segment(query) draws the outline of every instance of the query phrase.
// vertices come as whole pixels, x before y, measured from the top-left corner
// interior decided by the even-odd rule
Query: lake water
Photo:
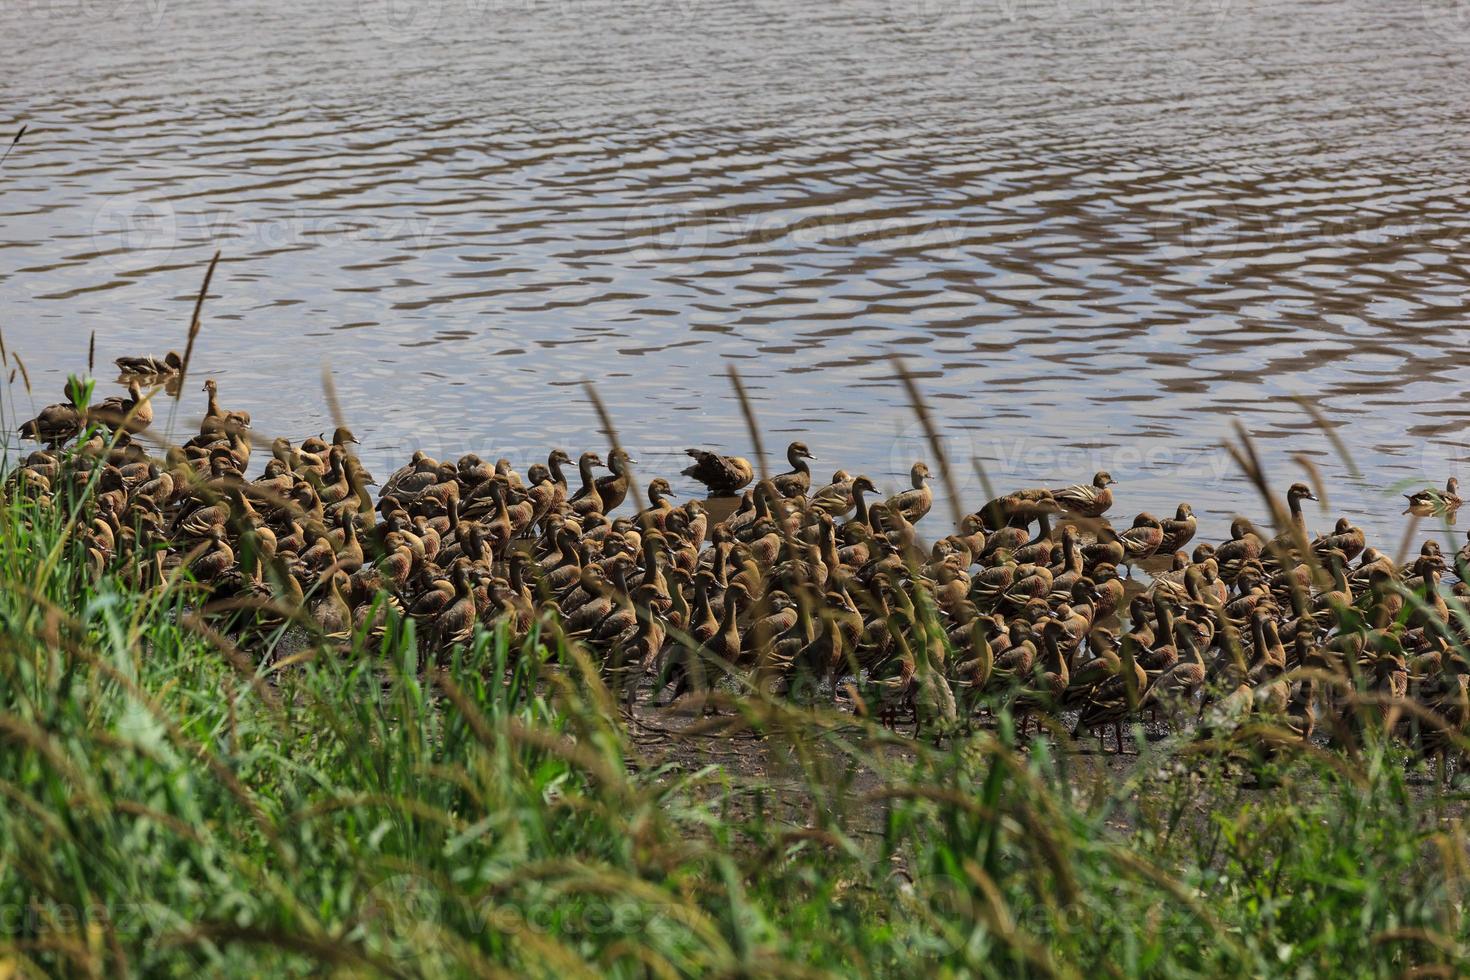
[[[222,0],[20,0],[0,6],[0,114],[6,140],[24,121],[31,129],[0,171],[0,330],[27,364],[37,397],[11,387],[16,413],[54,400],[96,331],[98,358],[182,348],[194,297],[212,252],[222,251],[176,432],[199,417],[203,375],[217,377],[226,406],[250,409],[260,433],[302,436],[331,426],[320,378],[326,363],[369,463],[384,471],[413,450],[543,459],[548,447],[606,449],[581,382],[594,382],[644,473],[676,474],[685,445],[750,449],[726,372],[737,367],[751,391],[772,457],[798,433],[820,457],[898,490],[913,459],[930,456],[893,368],[904,357],[932,401],[967,504],[984,498],[973,457],[997,487],[1084,481],[1101,466],[1119,478],[1117,517],[1192,500],[1217,539],[1232,512],[1262,510],[1220,445],[1237,422],[1253,434],[1279,483],[1300,477],[1299,455],[1317,464],[1331,494],[1314,525],[1346,512],[1385,536],[1401,529],[1396,484],[1470,477],[1470,339],[1466,311],[1470,208],[1470,9],[1446,3],[1029,0],[660,0],[227,3]],[[1308,399],[1333,425],[1362,473],[1357,480],[1290,395]]]

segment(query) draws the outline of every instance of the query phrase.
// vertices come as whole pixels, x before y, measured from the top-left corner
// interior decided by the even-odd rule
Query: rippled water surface
[[[329,363],[346,413],[380,467],[418,447],[529,460],[551,446],[604,447],[580,381],[594,381],[644,471],[675,472],[685,444],[749,449],[726,371],[742,372],[774,453],[799,432],[820,456],[896,489],[924,446],[891,359],[907,358],[941,422],[967,500],[983,496],[972,456],[998,485],[1076,482],[1103,465],[1121,480],[1119,512],[1168,511],[1182,498],[1215,518],[1259,507],[1219,446],[1237,421],[1253,434],[1283,484],[1312,459],[1332,487],[1327,514],[1352,513],[1387,534],[1400,528],[1393,486],[1470,470],[1470,331],[1466,324],[1470,24],[1451,2],[1169,0],[847,0],[806,4],[781,0],[428,0],[422,3],[24,0],[1,6],[0,122],[31,128],[0,174],[0,324],[45,404],[84,362],[94,329],[99,360],[181,346],[205,263],[223,251],[196,352],[196,371],[218,376],[226,406],[252,410],[258,431],[299,436],[331,426],[320,377]],[[1331,421],[1363,473],[1357,481],[1304,410],[1285,396],[1302,396]],[[198,418],[203,395],[188,390],[178,426]]]

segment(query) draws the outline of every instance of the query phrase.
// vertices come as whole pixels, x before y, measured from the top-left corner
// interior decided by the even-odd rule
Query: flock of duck
[[[305,628],[322,646],[414,621],[426,654],[440,659],[484,629],[560,631],[590,651],[619,697],[715,709],[714,691],[754,688],[795,699],[849,701],[857,712],[941,731],[1006,707],[1023,736],[1033,722],[1113,738],[1123,753],[1123,727],[1144,718],[1213,732],[1261,715],[1306,738],[1318,727],[1340,737],[1366,701],[1430,752],[1445,752],[1468,721],[1465,584],[1440,584],[1451,563],[1432,539],[1404,566],[1395,563],[1346,518],[1313,536],[1301,504],[1317,498],[1305,483],[1291,485],[1274,535],[1239,517],[1224,543],[1194,543],[1198,522],[1186,502],[1168,519],[1142,512],[1122,526],[1109,522],[1115,480],[1105,471],[1076,487],[1023,489],[992,500],[927,545],[918,531],[935,502],[927,465],[914,463],[910,488],[884,498],[870,478],[838,470],[826,484],[814,482],[808,446],[790,443],[787,471],[761,480],[749,460],[691,448],[685,475],[712,495],[675,505],[669,480],[652,478],[640,494],[627,452],[551,452],[523,474],[472,455],[440,461],[421,451],[378,485],[355,456],[348,428],[303,442],[275,439],[257,476],[248,413],[222,408],[212,379],[198,435],[155,456],[138,439],[154,418],[146,385],[179,375],[180,358],[120,358],[129,393],[81,409],[70,400],[47,407],[19,431],[44,445],[8,473],[8,486],[45,504],[87,491],[80,530],[88,560],[150,587],[181,579],[200,583],[199,610],[248,640]],[[1444,490],[1410,495],[1411,510],[1458,507],[1454,481]],[[1159,569],[1146,581],[1134,571],[1141,563]],[[1453,559],[1470,565],[1470,544]]]

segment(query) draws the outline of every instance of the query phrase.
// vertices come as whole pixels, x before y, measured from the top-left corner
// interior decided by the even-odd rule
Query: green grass
[[[1410,781],[1399,750],[1370,736],[1357,758],[1308,749],[1281,753],[1266,770],[1180,741],[1147,745],[1127,776],[1107,775],[1086,758],[1049,752],[1045,739],[1022,751],[987,731],[914,746],[849,718],[752,700],[742,710],[771,763],[758,780],[690,762],[658,763],[658,746],[630,738],[591,665],[548,633],[482,635],[439,675],[424,671],[409,627],[280,669],[263,668],[199,623],[187,583],[141,595],[112,573],[93,581],[62,514],[11,498],[0,517],[0,974],[284,974],[732,976],[830,975],[1385,975],[1466,971],[1466,842],[1457,792]]]

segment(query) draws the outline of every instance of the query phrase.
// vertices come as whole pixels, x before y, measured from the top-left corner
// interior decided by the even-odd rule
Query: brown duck
[[[732,496],[754,480],[754,470],[749,461],[742,457],[724,455],[691,447],[685,452],[696,461],[681,472],[705,486],[712,496]]]

